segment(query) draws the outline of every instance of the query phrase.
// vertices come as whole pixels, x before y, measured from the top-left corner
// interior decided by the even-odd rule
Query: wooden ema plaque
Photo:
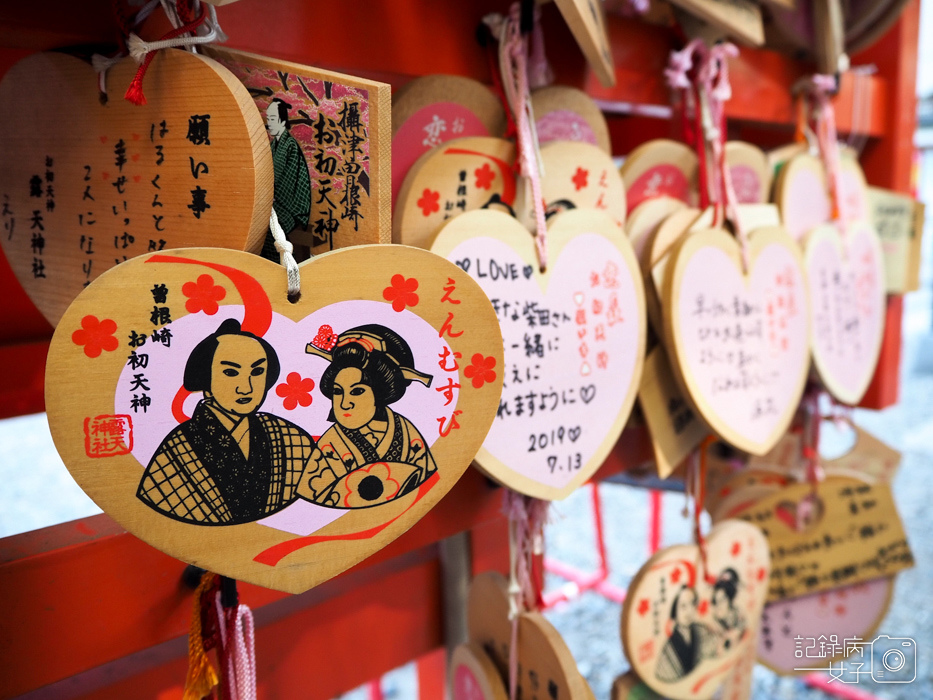
[[[293,243],[308,247],[314,256],[337,248],[370,243],[389,243],[391,239],[390,178],[390,85],[382,83],[226,48],[208,47],[205,52],[231,71],[245,85],[266,123],[275,174],[274,206],[280,224]]]
[[[503,376],[502,343],[494,312],[481,288],[456,266],[428,252],[397,246],[360,246],[318,256],[300,266],[305,285],[297,303],[287,301],[285,269],[258,256],[221,249],[182,249],[140,256],[118,266],[85,289],[64,315],[51,342],[46,377],[46,402],[54,444],[77,482],[103,510],[134,534],[172,556],[226,576],[293,593],[304,591],[357,563],[403,533],[447,493],[478,451],[497,410]]]
[[[885,266],[886,291],[895,295],[918,290],[920,286],[920,268],[922,257],[922,240],[925,215],[925,204],[910,197],[880,188],[870,187],[868,193],[870,212],[870,220],[877,231],[883,246]]]
[[[272,199],[272,162],[260,118],[246,90],[226,69],[208,58],[176,49],[157,52],[146,75],[147,104],[139,107],[115,95],[103,106],[100,101],[96,74],[90,65],[74,57],[57,53],[35,53],[12,66],[0,84],[0,151],[5,159],[0,179],[3,232],[0,242],[16,276],[35,305],[54,326],[79,292],[106,270],[139,254],[180,246],[207,246],[258,251],[267,230]],[[108,70],[108,83],[122,91],[139,66],[129,57]]]
[[[744,204],[764,203],[769,200],[772,180],[772,171],[766,154],[759,148],[749,143],[737,141],[730,141],[725,144],[725,152],[726,164],[729,169],[734,191],[739,203]]]
[[[535,117],[535,128],[540,144],[561,140],[589,143],[597,146],[608,154],[612,155],[610,136],[605,116],[591,97],[581,90],[567,86],[555,85],[533,90],[531,94],[532,112]]]
[[[869,484],[851,477],[829,476],[817,486],[815,503],[810,497],[814,487],[806,483],[789,486],[740,512],[735,516],[759,527],[768,539],[771,550],[773,572],[768,597],[770,602],[823,592],[893,574],[913,566],[914,561],[889,486],[883,483]]]
[[[660,196],[645,200],[632,210],[626,221],[625,231],[633,246],[637,257],[641,263],[647,245],[663,222],[673,214],[686,208],[685,202],[666,196]]]
[[[475,642],[466,642],[455,647],[451,656],[448,676],[451,700],[509,700],[506,686],[495,665],[480,645]]]
[[[490,137],[472,137],[451,140],[421,156],[406,176],[398,197],[393,217],[393,238],[394,242],[428,249],[436,235],[447,221],[465,212],[488,207],[514,215],[517,210],[517,185],[513,167],[516,156],[515,145],[508,141]]]
[[[629,586],[622,613],[621,631],[624,650],[633,670],[644,683],[664,697],[676,700],[703,700],[713,696],[750,645],[754,648],[754,637],[767,592],[769,569],[768,544],[758,528],[739,521],[726,521],[715,526],[707,538],[707,563],[704,569],[697,545],[678,545],[660,550],[642,567]]]
[[[610,156],[598,147],[591,144],[568,141],[554,141],[541,146],[541,158],[544,175],[541,180],[541,193],[549,215],[575,208],[589,208],[605,212],[621,230],[624,226],[626,215],[626,197],[623,182]],[[529,223],[534,219],[532,202],[523,200],[521,208],[522,215]],[[524,191],[530,194],[530,187]]]
[[[710,24],[722,30],[745,44],[753,46],[762,46],[765,40],[763,20],[760,6],[751,0],[675,0],[674,4]]]
[[[475,462],[495,480],[521,493],[546,500],[563,499],[594,474],[616,442],[631,411],[641,373],[646,338],[643,287],[632,250],[621,231],[604,212],[576,208],[552,217],[548,230],[549,265],[545,274],[540,272],[532,235],[513,218],[495,211],[473,211],[454,219],[439,234],[431,250],[457,265],[477,281],[495,308],[505,344],[504,385],[496,419]]]
[[[592,69],[604,87],[611,87],[616,85],[615,69],[607,33],[605,15],[602,3],[597,0],[554,0],[557,6]]]
[[[396,92],[392,99],[392,201],[394,206],[405,177],[419,157],[431,149],[453,139],[480,136],[502,137],[506,129],[506,114],[498,97],[485,85],[466,77],[450,75],[428,75],[411,81]]]
[[[860,401],[872,379],[881,349],[886,317],[886,307],[883,252],[878,234],[868,221],[859,221],[845,224],[841,231],[831,224],[824,224],[810,231],[803,240],[804,260],[811,297],[811,331],[814,368],[822,383],[835,399],[853,406]]]
[[[700,444],[709,433],[709,429],[683,394],[675,378],[663,345],[659,344],[647,354],[638,391],[638,399],[651,439],[658,474],[663,480],[671,475],[677,468]]]
[[[695,152],[683,143],[665,139],[657,139],[642,144],[627,157],[619,170],[626,190],[627,206],[629,213],[645,200],[664,195],[677,199],[691,206],[696,206],[698,199],[698,160]]]
[[[795,675],[807,672],[794,669],[817,665],[821,666],[842,661],[852,654],[852,640],[870,642],[889,609],[894,589],[894,577],[885,577],[828,591],[767,604],[762,614],[761,632],[757,654],[759,661],[780,675]],[[834,653],[828,651],[831,643]]]
[[[832,220],[832,204],[826,172],[821,159],[804,151],[794,156],[781,167],[775,183],[775,202],[779,207],[783,223],[792,237],[799,240],[816,227]],[[842,210],[848,221],[869,220],[870,214],[867,183],[858,161],[848,153],[842,153],[841,158],[841,169],[840,178],[843,202]]]
[[[540,613],[525,612],[520,614],[518,633],[518,659],[520,670],[518,681],[518,697],[527,698],[586,700],[593,698],[592,691],[579,671],[571,653],[557,631]],[[467,615],[470,641],[480,645],[495,665],[507,687],[512,624],[509,619],[508,584],[506,577],[497,572],[485,572],[475,577],[470,587]]]
[[[739,243],[723,230],[698,231],[680,241],[672,254],[665,282],[665,335],[673,366],[688,395],[709,426],[727,442],[751,454],[765,454],[780,438],[789,426],[802,394],[809,368],[809,301],[799,248],[781,227],[758,229],[748,236],[749,270],[744,272]]]

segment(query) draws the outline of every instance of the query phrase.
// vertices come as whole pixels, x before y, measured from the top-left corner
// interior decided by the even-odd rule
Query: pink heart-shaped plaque
[[[811,319],[812,349],[815,368],[823,384],[836,399],[848,404],[856,404],[862,398],[873,376],[882,344],[885,318],[885,286],[883,253],[877,232],[870,223],[862,221],[846,225],[843,235],[831,224],[820,226],[810,232],[804,240],[804,256],[811,297]]]
[[[691,399],[712,429],[731,444],[753,454],[765,454],[787,430],[804,387],[809,365],[809,321],[807,288],[799,248],[781,227],[758,228],[748,239],[748,272],[743,272],[743,256],[735,239],[723,230],[702,230],[683,239],[673,253],[665,278],[665,328],[670,356]]]
[[[472,211],[452,221],[439,234],[431,250],[456,263],[479,283],[496,309],[505,344],[504,387],[497,417],[475,461],[494,478],[513,489],[538,498],[559,499],[568,495],[598,468],[617,439],[631,410],[642,368],[646,332],[643,289],[633,251],[623,233],[603,211],[576,209],[554,216],[548,230],[549,259],[547,272],[540,272],[532,235],[515,219],[494,211]]]

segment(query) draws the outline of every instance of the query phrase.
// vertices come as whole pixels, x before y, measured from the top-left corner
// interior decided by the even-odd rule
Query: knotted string
[[[520,29],[520,3],[514,3],[507,18],[500,15],[487,15],[484,20],[499,41],[499,58],[503,89],[509,109],[514,116],[517,132],[520,172],[530,187],[535,219],[535,241],[540,270],[544,271],[547,267],[547,229],[544,204],[541,186],[542,168],[538,141],[530,97],[528,75],[528,49],[527,42]]]
[[[176,5],[172,5],[170,0],[162,0],[162,4],[174,28],[157,41],[147,42],[131,31],[127,40],[127,46],[129,53],[140,65],[125,95],[125,99],[137,105],[145,105],[146,101],[142,87],[144,77],[157,51],[165,48],[180,47],[194,51],[197,45],[226,41],[227,37],[220,27],[214,6],[195,0],[192,7],[183,12],[179,5],[182,0],[176,0]],[[194,9],[200,5],[200,12],[194,17]]]
[[[832,97],[836,90],[836,80],[835,76],[815,74],[804,85],[805,94],[809,97],[811,104],[811,117],[815,123],[814,128],[821,157],[828,176],[832,205],[833,203],[832,215],[834,220],[839,222],[844,228],[851,214],[846,209],[846,204],[842,186],[841,161]]]
[[[120,32],[120,47],[114,55],[110,56],[94,53],[91,57],[91,63],[94,70],[98,75],[98,85],[102,104],[107,104],[108,94],[106,79],[107,71],[128,55],[125,38],[146,19],[151,15],[155,8],[159,6],[161,0],[151,0],[138,11],[131,20],[126,17],[121,4],[119,0],[114,0],[112,4],[116,21]]]
[[[528,67],[528,81],[531,89],[546,87],[552,83],[554,79],[553,71],[546,56],[543,30],[540,21],[540,8],[535,4],[534,13],[534,24],[531,37],[531,48]]]
[[[528,611],[540,609],[543,603],[542,596],[543,581],[534,575],[534,557],[544,555],[543,530],[550,502],[525,496],[510,489],[505,489],[503,495],[503,509],[509,520],[510,567],[509,588],[509,619],[511,623],[511,638],[509,652],[509,686],[510,700],[516,700],[518,685],[518,633],[521,614]]]
[[[285,268],[287,273],[288,289],[287,293],[288,299],[294,303],[300,296],[300,271],[297,263],[293,255],[293,245],[288,239],[278,220],[274,207],[270,211],[270,228],[276,249],[280,255],[280,262]]]
[[[210,572],[205,572],[202,576],[199,584],[195,591],[188,641],[188,667],[183,700],[199,700],[211,694],[213,690],[219,683],[219,678],[210,661],[204,645],[202,615],[204,608],[204,601],[211,588],[216,585],[216,575]]]
[[[825,473],[822,466],[819,450],[820,440],[820,426],[822,419],[819,408],[820,390],[817,386],[810,386],[805,393],[801,403],[801,409],[803,413],[803,423],[801,453],[802,459],[805,466],[806,480],[811,486],[811,491],[809,495],[800,501],[796,513],[796,527],[798,531],[803,531],[816,513],[818,500],[818,487],[825,477]]]
[[[691,453],[688,463],[688,471],[685,486],[689,500],[692,496],[693,506],[693,521],[694,538],[700,554],[700,563],[703,577],[706,582],[712,584],[716,578],[710,574],[708,564],[708,551],[706,538],[702,531],[701,516],[705,503],[708,466],[707,454],[710,447],[717,439],[711,435],[706,437],[699,447]]]
[[[738,50],[732,43],[720,43],[708,48],[701,39],[694,39],[684,49],[670,53],[668,68],[664,71],[669,87],[680,92],[685,112],[685,133],[689,122],[687,115],[688,107],[693,107],[696,122],[695,133],[686,133],[688,142],[693,141],[698,154],[700,169],[701,206],[716,206],[714,225],[721,225],[723,215],[731,220],[740,244],[744,272],[748,272],[750,264],[746,232],[738,214],[738,201],[725,156],[726,125],[725,104],[732,96],[727,60],[738,56]]]

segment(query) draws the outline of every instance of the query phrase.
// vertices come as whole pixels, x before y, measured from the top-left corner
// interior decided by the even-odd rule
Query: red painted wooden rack
[[[191,596],[180,580],[185,565],[149,547],[100,515],[0,540],[0,590],[5,610],[0,623],[0,700],[20,696],[63,699],[178,698],[185,674],[186,634]],[[441,540],[467,531],[473,571],[507,568],[506,527],[500,512],[500,492],[471,470],[436,509],[391,546],[348,572],[301,596],[290,596],[243,584],[240,595],[256,611],[259,697],[325,700],[417,658],[422,699],[443,698],[444,675]],[[398,88],[410,78],[430,73],[462,74],[490,83],[486,58],[474,39],[474,30],[484,13],[506,10],[507,0],[308,2],[293,0],[245,0],[218,10],[233,47],[383,80]],[[676,134],[671,120],[646,116],[643,107],[668,105],[669,97],[661,77],[670,49],[680,47],[673,31],[614,16],[609,21],[618,85],[603,88],[587,67],[553,4],[542,7],[548,53],[559,83],[580,86],[599,101],[607,112],[615,153],[623,156],[644,140]],[[872,48],[853,58],[853,65],[875,64],[878,73],[861,79],[861,99],[856,101],[855,77],[846,76],[836,101],[839,129],[845,134],[855,123],[868,138],[861,160],[870,184],[909,193],[913,148],[919,0],[911,0],[899,22]],[[813,67],[767,50],[744,49],[730,70],[735,95],[727,107],[730,136],[773,147],[792,137],[794,112],[789,86]],[[52,330],[30,303],[0,255],[0,417],[43,411],[44,362]],[[107,0],[47,0],[42,3],[0,3],[0,76],[18,59],[34,51],[116,40],[116,26]],[[878,409],[897,402],[902,299],[890,296],[882,358],[863,405]],[[596,478],[601,479],[652,459],[645,431],[633,421]],[[864,109],[854,116],[856,102]]]

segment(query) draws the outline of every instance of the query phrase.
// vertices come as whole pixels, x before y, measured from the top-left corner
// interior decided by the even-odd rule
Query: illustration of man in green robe
[[[279,222],[286,235],[299,226],[306,230],[309,222],[311,203],[311,186],[308,166],[298,141],[290,134],[288,124],[288,111],[292,106],[279,98],[274,98],[266,111],[267,128],[271,137],[271,145],[274,173],[274,194],[273,207]],[[266,238],[262,252],[262,256],[277,262],[279,258],[270,233]]]

